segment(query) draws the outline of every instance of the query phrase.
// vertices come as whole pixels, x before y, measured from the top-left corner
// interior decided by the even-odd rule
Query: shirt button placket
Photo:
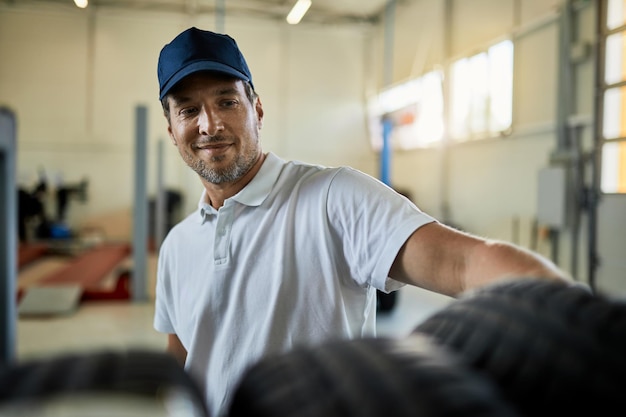
[[[230,232],[232,227],[233,213],[233,207],[227,202],[223,205],[218,212],[214,246],[214,261],[216,265],[220,265],[225,264],[228,260],[228,255],[230,239]]]

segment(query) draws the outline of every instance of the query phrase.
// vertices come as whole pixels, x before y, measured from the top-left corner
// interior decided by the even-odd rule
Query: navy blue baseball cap
[[[160,90],[159,98],[162,99],[171,89],[175,85],[187,76],[200,71],[210,71],[223,73],[248,82],[253,86],[251,73],[245,60],[234,39],[227,35],[206,31],[193,27],[182,32],[161,50],[159,57],[157,70]]]

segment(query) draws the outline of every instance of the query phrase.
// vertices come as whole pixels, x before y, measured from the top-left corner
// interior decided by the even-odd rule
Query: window
[[[602,180],[601,185],[602,191],[606,193],[626,193],[626,142],[623,141],[607,142],[602,148],[601,175]]]
[[[465,58],[460,59],[452,64],[450,74],[450,135],[452,139],[461,141],[498,135],[511,128],[512,120],[513,66],[513,41],[507,40],[491,46],[487,51]]]
[[[612,30],[624,25],[626,21],[624,13],[625,7],[624,7],[625,0],[609,0],[607,4],[607,29]]]
[[[413,80],[398,85],[384,91],[368,100],[369,123],[371,144],[376,151],[381,151],[383,142],[382,131],[382,119],[387,116],[392,120],[393,126],[390,140],[392,148],[399,149],[411,149],[429,146],[440,141],[443,136],[444,125],[443,110],[442,75],[440,71],[433,71]]]
[[[602,123],[602,136],[603,140],[601,162],[601,190],[606,193],[626,193],[626,40],[626,35],[624,13],[626,11],[625,0],[609,0],[606,25],[608,30],[613,31],[606,37],[605,52],[605,72],[604,77],[605,87],[603,100],[604,104]]]

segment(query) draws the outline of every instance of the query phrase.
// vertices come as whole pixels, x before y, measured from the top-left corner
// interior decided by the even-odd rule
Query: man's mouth
[[[217,149],[226,147],[231,145],[228,143],[215,143],[213,144],[207,144],[199,145],[195,145],[195,148],[200,150],[213,149]]]
[[[205,152],[211,155],[219,154],[219,153],[223,152],[229,148],[233,144],[226,142],[219,142],[217,143],[210,143],[200,144],[194,145],[195,150]]]

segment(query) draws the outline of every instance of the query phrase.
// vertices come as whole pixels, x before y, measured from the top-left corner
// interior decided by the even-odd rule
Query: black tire
[[[471,366],[489,376],[498,385],[506,399],[523,415],[602,415],[601,410],[623,410],[626,406],[626,304],[614,302],[594,295],[585,288],[551,280],[521,279],[490,286],[467,295],[452,303],[423,322],[415,329],[415,333],[428,335],[455,352]]]
[[[44,359],[35,360],[0,368],[0,407],[9,404],[37,404],[44,400],[72,396],[78,394],[111,396],[116,394],[149,400],[159,404],[164,401],[167,394],[180,395],[190,406],[194,414],[185,414],[196,416],[208,416],[208,412],[201,393],[196,384],[171,355],[159,352],[139,351],[127,352],[103,352],[65,355]]]
[[[228,417],[392,417],[495,416],[502,417],[515,415],[507,405],[503,403],[489,381],[465,369],[450,355],[423,336],[413,336],[403,341],[384,339],[366,339],[328,343],[312,349],[300,348],[283,355],[260,361],[245,374],[235,392]]]

